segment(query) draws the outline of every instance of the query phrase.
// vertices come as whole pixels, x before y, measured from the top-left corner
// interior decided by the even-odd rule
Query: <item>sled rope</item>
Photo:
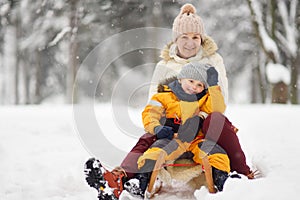
[[[163,163],[162,168],[165,167],[173,166],[174,167],[190,167],[199,165],[201,164],[195,163],[170,163],[168,164],[164,164]]]

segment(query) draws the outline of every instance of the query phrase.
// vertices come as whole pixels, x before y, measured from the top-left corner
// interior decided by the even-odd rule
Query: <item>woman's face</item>
[[[180,56],[182,58],[187,59],[192,57],[196,55],[198,52],[201,46],[201,38],[200,34],[194,33],[186,33],[181,35],[177,38],[176,42],[178,50],[178,56]]]
[[[192,79],[180,79],[179,82],[181,83],[181,87],[182,87],[185,93],[190,94],[196,94],[200,93],[205,89],[205,85],[200,81]]]

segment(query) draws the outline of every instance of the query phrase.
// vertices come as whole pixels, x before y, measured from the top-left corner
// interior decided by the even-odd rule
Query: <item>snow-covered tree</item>
[[[289,99],[291,103],[296,104],[298,103],[298,82],[300,62],[300,35],[299,31],[300,21],[299,22],[300,14],[300,6],[298,0],[266,0],[262,1],[254,0],[247,0],[252,17],[252,21],[255,33],[266,59],[265,63],[261,67],[269,66],[271,68],[279,65],[286,67],[290,75],[290,82],[287,82],[282,79],[276,79],[276,82],[271,82],[273,87],[272,92],[272,103],[287,103]],[[268,63],[273,63],[269,65]]]
[[[286,101],[283,97],[289,94],[289,102],[297,103],[298,81],[300,61],[299,50],[299,4],[297,0],[249,0],[245,1],[233,0],[187,1],[175,0],[92,0],[88,1],[80,0],[1,0],[0,5],[0,84],[1,104],[22,104],[41,103],[52,97],[62,97],[59,102],[71,102],[71,98],[81,97],[86,95],[84,86],[74,93],[73,88],[74,78],[80,64],[97,45],[114,34],[131,29],[145,27],[155,27],[172,28],[172,22],[177,15],[182,5],[188,2],[195,5],[199,14],[203,19],[207,33],[215,40],[219,47],[219,52],[223,57],[228,74],[230,91],[230,101],[235,102],[268,102],[269,95],[274,91],[273,102]],[[141,49],[122,55],[111,64],[100,81],[96,94],[99,100],[104,101],[110,98],[111,90],[127,69],[150,62],[155,64],[159,59],[159,49]],[[279,68],[286,68],[284,75],[289,71],[290,83],[284,82],[281,76],[282,83],[273,85],[274,77],[269,77],[270,72],[275,71]],[[95,73],[97,66],[83,69],[87,79],[91,76],[100,76]],[[104,52],[108,55],[119,50],[120,41],[115,41],[115,44]],[[146,77],[151,76],[151,68],[139,73]],[[151,34],[151,39],[156,41],[158,36]],[[100,94],[107,92],[106,96]],[[275,94],[279,97],[275,99]]]
[[[223,58],[227,72],[229,83],[229,98],[231,102],[250,102],[254,103],[259,102],[264,102],[264,94],[258,93],[256,88],[260,88],[255,81],[251,81],[254,75],[257,64],[257,50],[256,52],[257,44],[255,38],[252,32],[250,14],[246,1],[234,0],[211,0],[209,1],[201,0],[199,1],[193,1],[197,8],[198,14],[202,17],[207,34],[213,38],[219,47],[219,52]]]

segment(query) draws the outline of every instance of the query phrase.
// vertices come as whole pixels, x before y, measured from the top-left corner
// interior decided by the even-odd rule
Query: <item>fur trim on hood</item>
[[[167,85],[172,82],[178,79],[176,78],[178,77],[174,76],[169,78],[168,78],[159,83],[157,88],[157,92],[159,93],[163,92],[167,92],[171,91]]]
[[[218,50],[218,46],[217,45],[212,38],[208,36],[204,36],[202,44],[203,54],[204,57],[207,57],[213,54]],[[170,42],[172,43],[167,44],[162,51],[160,57],[167,61],[173,58],[170,57],[170,48],[174,43],[175,42]]]

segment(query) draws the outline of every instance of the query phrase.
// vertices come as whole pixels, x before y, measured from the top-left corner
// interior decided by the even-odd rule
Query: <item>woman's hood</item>
[[[204,38],[203,42],[201,46],[202,46],[202,57],[206,57],[210,56],[215,53],[218,49],[218,47],[217,45],[212,38],[208,36],[204,36]],[[162,60],[168,61],[173,58],[172,52],[170,52],[171,50],[172,45],[174,45],[174,42],[170,42],[172,43],[167,44],[162,51],[160,57],[164,59]]]

